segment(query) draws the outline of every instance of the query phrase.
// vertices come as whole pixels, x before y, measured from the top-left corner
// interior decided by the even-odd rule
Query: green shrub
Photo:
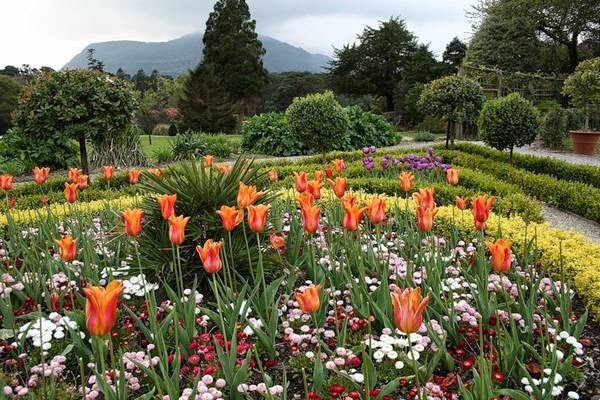
[[[513,154],[513,165],[535,173],[549,175],[562,180],[585,183],[600,189],[600,168],[594,166],[574,164],[548,157],[540,157],[528,155]],[[499,151],[475,144],[462,143],[456,146],[456,150],[481,156],[488,159],[508,163],[509,159],[508,155]]]
[[[16,108],[20,91],[20,85],[13,79],[7,76],[0,75],[0,135],[4,134],[12,125],[11,116],[11,112]]]
[[[356,149],[368,146],[374,146],[379,147],[388,146],[394,144],[395,138],[395,131],[391,124],[382,116],[370,112],[366,112],[357,106],[352,106],[345,109],[349,123],[349,135],[350,149]]]
[[[242,147],[243,150],[255,153],[278,156],[290,156],[308,153],[305,145],[291,133],[287,119],[284,113],[271,112],[253,116],[244,122],[242,132],[243,132]]]
[[[230,139],[227,135],[221,134],[214,135],[206,134],[199,134],[198,139],[204,143],[206,147],[206,153],[218,157],[225,158],[230,157],[232,153],[237,153],[239,150],[239,143],[236,141]]]
[[[174,160],[173,151],[174,150],[170,147],[163,147],[155,149],[154,149],[152,153],[152,157],[158,162],[160,163],[164,163],[169,162]]]
[[[323,93],[312,94],[299,98],[295,98],[291,105],[286,109],[286,114],[292,135],[305,145],[310,150],[324,154],[331,150],[348,148],[349,143],[348,130],[348,119],[344,110],[341,106],[335,99],[333,92],[327,91]]]
[[[423,83],[417,82],[409,89],[405,96],[404,101],[404,105],[406,113],[406,117],[407,121],[412,127],[424,121],[424,116],[421,110],[418,105],[418,101],[420,97],[425,85]]]
[[[156,124],[152,130],[152,135],[165,136],[169,135],[170,124],[164,124],[160,123],[162,124]]]
[[[490,101],[485,103],[480,116],[479,121],[480,133],[481,137],[486,144],[499,150],[509,149],[511,160],[514,147],[520,147],[527,144],[531,144],[535,139],[537,135],[539,126],[539,114],[537,110],[530,101],[524,98],[518,93],[511,93],[510,95]]]
[[[600,109],[600,57],[594,58],[582,61],[577,67],[575,71],[565,80],[563,88],[563,93],[570,96],[572,102],[575,106],[586,114],[585,127],[587,130],[590,126],[590,118],[593,112],[598,112]]]
[[[568,121],[568,114],[566,110],[559,106],[551,109],[546,113],[542,119],[539,135],[540,140],[545,148],[557,149],[564,147],[564,140],[566,139],[568,131],[567,127]]]
[[[187,131],[187,132],[177,135],[171,145],[171,151],[174,160],[186,160],[195,159],[207,154],[207,147],[204,141],[203,141],[191,131]]]
[[[442,120],[441,118],[429,115],[426,115],[422,122],[421,122],[416,125],[415,130],[420,131],[425,131],[435,133],[445,133],[447,128],[447,123]]]
[[[436,139],[436,135],[430,132],[423,131],[420,131],[415,134],[412,141],[419,142],[428,142],[435,141]]]
[[[439,153],[445,161],[457,165],[480,170],[506,182],[510,182],[518,187],[526,194],[555,206],[575,213],[589,219],[600,222],[600,189],[584,183],[563,180],[547,175],[539,175],[529,171],[513,167],[505,163],[491,160],[487,157],[473,155],[458,151],[439,150]]]

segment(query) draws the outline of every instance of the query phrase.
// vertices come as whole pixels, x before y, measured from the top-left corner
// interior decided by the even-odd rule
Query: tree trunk
[[[450,132],[451,132],[452,122],[450,121],[447,122],[446,137],[446,148],[449,148]]]
[[[386,94],[385,97],[386,101],[386,105],[387,111],[394,111],[394,106],[395,108],[394,102],[394,98],[393,94]]]
[[[89,174],[89,165],[87,151],[86,142],[86,138],[84,133],[83,133],[79,135],[79,137],[80,157],[81,161],[81,168],[83,172],[83,174]]]
[[[509,157],[510,161],[510,165],[513,166],[513,152],[514,148],[512,147],[510,147],[510,155]]]
[[[574,72],[577,66],[579,61],[578,58],[578,37],[579,36],[574,33],[571,40],[568,45],[569,65],[569,72]]]

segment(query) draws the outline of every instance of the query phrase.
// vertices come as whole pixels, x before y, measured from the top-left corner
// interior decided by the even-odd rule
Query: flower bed
[[[588,299],[596,316],[600,310],[593,270],[600,251],[577,236],[550,229],[544,224],[527,224],[519,217],[505,218],[492,214],[493,200],[479,196],[467,205],[437,207],[437,195],[429,188],[413,186],[415,182],[430,182],[438,172],[422,168],[412,177],[407,171],[397,185],[407,196],[391,197],[346,192],[341,183],[350,169],[348,163],[337,161],[332,172],[336,191],[324,190],[323,177],[298,173],[293,187],[275,193],[256,169],[241,160],[222,174],[209,165],[183,164],[161,177],[150,176],[140,189],[151,196],[119,199],[125,209],[121,218],[110,212],[94,217],[103,202],[48,207],[49,215],[11,210],[4,240],[0,244],[2,261],[0,362],[5,366],[0,381],[7,398],[101,398],[220,399],[288,398],[331,399],[475,399],[479,398],[526,399],[575,398],[586,369],[585,357],[589,339],[580,337],[587,318],[573,308],[569,277],[573,277],[576,291]],[[452,171],[443,174],[449,182],[457,182]]]

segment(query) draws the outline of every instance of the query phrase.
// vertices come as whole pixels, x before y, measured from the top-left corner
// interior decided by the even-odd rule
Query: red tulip
[[[110,180],[113,178],[114,174],[114,167],[111,165],[107,166],[103,166],[103,173],[104,177],[108,180]]]
[[[169,238],[172,244],[177,245],[181,245],[185,240],[185,228],[190,217],[177,216],[173,215],[169,219]]]
[[[135,237],[139,235],[143,229],[141,224],[144,213],[142,209],[128,209],[121,212],[122,218],[124,222],[126,234],[131,237]]]
[[[334,160],[333,161],[334,167],[336,171],[336,172],[340,173],[344,171],[347,168],[343,159],[336,159]]]
[[[72,238],[73,237],[69,235],[65,235],[59,240],[55,240],[59,247],[59,252],[61,260],[65,262],[69,262],[74,260],[77,255],[77,247],[76,240]]]
[[[40,168],[38,167],[34,167],[32,171],[34,179],[34,180],[37,184],[41,184],[45,183],[48,177],[50,169],[47,167]]]
[[[205,155],[204,157],[203,155],[203,160],[205,167],[209,167],[208,168],[212,167],[214,161],[214,157],[211,155]]]
[[[360,208],[356,203],[356,199],[353,195],[342,200],[342,204],[344,211],[343,226],[349,231],[356,231],[361,220],[363,215],[367,208],[365,207]]]
[[[237,203],[239,208],[244,208],[250,205],[254,204],[254,202],[264,195],[264,192],[258,192],[256,186],[252,186],[246,185],[242,182],[239,182],[239,188],[237,198]]]
[[[86,189],[89,185],[88,179],[89,179],[88,175],[79,175],[77,179],[77,185],[80,190]]]
[[[472,214],[474,218],[474,223],[476,228],[482,230],[486,229],[486,223],[489,217],[490,212],[495,199],[492,195],[489,199],[485,196],[477,196],[472,199]]]
[[[268,177],[271,182],[276,182],[278,179],[278,175],[277,170],[273,168],[273,169],[270,170],[268,174]]]
[[[327,180],[330,184],[336,196],[341,199],[344,195],[346,190],[347,180],[347,178],[343,177],[337,177],[334,182],[331,178]]]
[[[117,303],[119,298],[123,292],[124,288],[120,281],[115,280],[109,283],[106,288],[101,287],[91,286],[84,288],[83,292],[86,298],[86,326],[91,336],[103,336],[111,332],[116,322],[117,312]]]
[[[446,178],[448,183],[453,186],[458,184],[459,178],[459,171],[453,168],[449,168],[451,169],[446,170]]]
[[[218,166],[218,170],[220,174],[224,175],[228,173],[232,170],[232,167],[228,165],[224,164],[219,164]]]
[[[458,196],[455,199],[455,205],[458,209],[463,210],[465,210],[467,206],[466,200],[462,197]]]
[[[270,242],[272,247],[282,252],[285,252],[286,248],[285,242],[286,240],[284,236],[273,233],[273,234],[270,235]]]
[[[303,206],[301,210],[303,215],[304,223],[304,229],[305,233],[315,233],[319,229],[320,209],[318,206]]]
[[[296,190],[300,193],[304,193],[307,189],[307,176],[306,172],[302,171],[300,172],[294,172],[295,180],[295,184]]]
[[[403,291],[399,288],[396,289],[391,295],[394,311],[394,321],[397,328],[405,334],[416,333],[420,328],[422,323],[424,310],[430,299],[428,295],[424,300],[422,297],[420,288],[414,289],[406,289]]]
[[[319,180],[315,179],[307,182],[307,191],[314,196],[315,199],[320,199],[321,197],[321,188],[325,185]]]
[[[139,180],[140,174],[141,176],[141,171],[137,169],[133,169],[129,171],[129,180],[130,184],[137,184]]]
[[[168,220],[171,216],[175,214],[175,210],[174,208],[177,196],[176,194],[170,195],[165,194],[156,198],[159,204],[162,216],[164,220]]]
[[[419,229],[423,232],[430,232],[433,227],[433,221],[437,211],[434,207],[430,209],[428,208],[418,207],[417,212],[417,225]]]
[[[223,242],[215,242],[211,239],[208,239],[204,244],[204,246],[196,245],[196,250],[201,260],[203,267],[207,273],[213,274],[219,272],[222,267],[222,263],[220,257],[220,251],[223,246]]]
[[[68,171],[68,181],[72,183],[77,183],[78,181],[78,179],[81,174],[81,170],[77,168],[70,168]]]
[[[3,174],[5,175],[0,175],[0,188],[5,191],[9,191],[13,189],[13,176],[9,174]]]
[[[404,171],[399,175],[400,183],[401,187],[404,192],[408,192],[412,190],[413,186],[414,175],[412,172]]]
[[[377,197],[372,199],[371,203],[367,204],[367,214],[369,219],[373,224],[377,225],[385,220],[386,212],[386,205],[385,201]]]
[[[216,212],[222,220],[222,225],[225,231],[231,231],[243,221],[244,214],[242,210],[238,210],[234,207],[229,207],[224,205]]]
[[[490,242],[486,242],[486,245],[490,251],[491,255],[491,265],[493,270],[499,273],[507,273],[510,269],[512,261],[512,255],[510,247],[511,243],[509,240],[499,239],[494,243]]]
[[[319,310],[320,306],[320,295],[321,285],[317,285],[306,289],[302,292],[297,291],[295,294],[295,299],[298,303],[301,310],[306,313],[313,313]]]
[[[150,168],[149,167],[148,172],[158,177],[160,177],[162,174],[161,170],[158,168]]]
[[[248,225],[251,231],[256,233],[260,233],[264,231],[265,226],[268,212],[270,208],[270,205],[259,204],[255,206],[251,205],[247,207],[248,213]]]
[[[298,201],[299,203],[301,208],[306,207],[312,207],[314,204],[314,197],[311,193],[307,192],[302,192],[298,197]]]
[[[65,182],[64,187],[64,196],[66,200],[70,203],[74,203],[77,199],[77,194],[78,184],[76,183],[72,183],[70,184]]]
[[[430,209],[435,208],[434,195],[434,188],[424,188],[419,190],[419,192],[413,193],[413,198],[416,202],[418,206],[426,209]]]

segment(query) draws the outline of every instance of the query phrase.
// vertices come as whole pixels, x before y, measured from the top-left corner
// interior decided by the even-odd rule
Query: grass
[[[413,141],[415,140],[415,136],[419,136],[423,134],[423,131],[402,131],[404,132],[400,132],[404,140]],[[430,133],[435,137],[435,141],[437,141],[445,139],[445,135],[443,132],[442,134],[438,133]]]
[[[171,136],[155,135],[141,135],[140,138],[142,149],[148,158],[153,159],[156,151],[164,149],[170,149],[172,141],[176,138]],[[232,146],[237,148],[241,145],[242,135],[223,135]]]

